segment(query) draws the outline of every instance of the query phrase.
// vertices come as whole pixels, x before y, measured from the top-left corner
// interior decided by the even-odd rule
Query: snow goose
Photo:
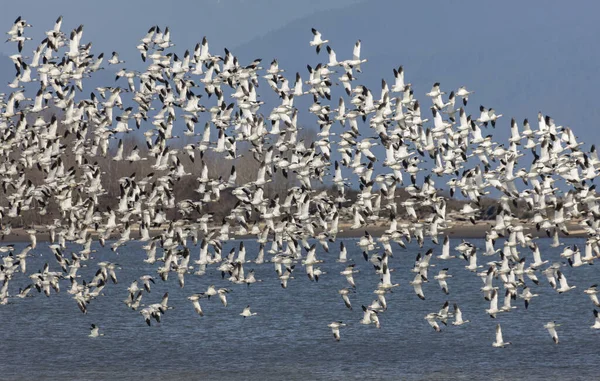
[[[443,242],[442,247],[442,254],[437,256],[438,259],[446,260],[448,259],[455,258],[455,257],[450,255],[450,240],[448,235],[446,235]]]
[[[143,281],[145,291],[149,293],[151,292],[150,283],[150,282],[155,283],[153,277],[149,275],[144,275],[139,278],[139,279]]]
[[[454,315],[455,319],[453,323],[452,324],[456,326],[459,326],[470,322],[470,320],[463,320],[462,316],[462,312],[459,307],[455,302],[454,304]]]
[[[523,289],[522,293],[518,296],[523,299],[524,299],[525,304],[525,308],[527,309],[530,303],[530,301],[533,297],[537,297],[538,295],[539,294],[534,294],[530,291],[529,287],[525,286]]]
[[[341,296],[343,300],[345,305],[348,309],[352,310],[352,306],[348,295],[352,292],[357,292],[352,289],[347,288],[343,288],[338,291],[338,292]]]
[[[600,302],[597,296],[598,292],[596,283],[585,290],[584,289],[584,293],[588,295],[595,306],[600,307]]]
[[[559,287],[557,288],[557,292],[559,293],[563,293],[571,290],[576,288],[576,286],[569,286],[566,278],[563,273],[559,270],[557,270],[557,278],[559,282]]]
[[[187,299],[191,301],[193,305],[195,311],[200,317],[204,316],[204,313],[199,302],[199,301],[203,296],[203,294],[196,294],[189,296]]]
[[[343,327],[347,325],[342,322],[343,321],[335,321],[327,325],[330,327],[333,334],[334,338],[336,341],[340,341],[340,327]]]
[[[384,262],[382,269],[381,281],[378,286],[379,289],[388,290],[389,290],[400,285],[398,284],[392,284],[391,279],[391,273],[389,268],[387,264],[385,263]]]
[[[436,320],[438,317],[439,316],[435,313],[429,313],[424,318],[433,329],[437,332],[441,332],[441,329],[439,325]]]
[[[461,86],[456,92],[455,94],[457,97],[461,97],[463,100],[463,105],[466,106],[468,101],[468,96],[473,93],[475,92],[473,91],[468,91],[465,86]]]
[[[448,269],[449,268],[445,268],[441,270],[440,270],[438,274],[434,276],[434,279],[437,280],[443,292],[447,295],[449,294],[448,283],[447,285],[446,279],[450,278],[453,276],[448,274],[447,275]]]
[[[595,318],[594,325],[591,326],[592,329],[600,329],[600,313],[596,310],[594,308],[594,314]]]
[[[557,333],[556,328],[560,326],[560,324],[556,324],[553,320],[553,322],[549,322],[543,326],[545,327],[543,328],[547,329],[553,340],[556,345],[557,343],[558,345],[559,341]]]
[[[322,45],[329,42],[329,40],[323,40],[321,36],[321,33],[314,28],[311,29],[313,35],[313,39],[309,44],[316,47],[316,53],[319,54]]]
[[[493,289],[491,293],[490,305],[489,309],[486,309],[486,313],[490,315],[491,318],[496,318],[496,315],[500,312],[501,312],[498,308],[498,293],[496,289]]]
[[[104,334],[103,333],[99,333],[99,328],[97,325],[93,324],[91,324],[90,333],[88,336],[92,338],[96,338],[100,336],[104,336]]]
[[[355,265],[356,264],[352,264],[348,266],[345,269],[339,273],[342,275],[344,275],[347,281],[350,285],[351,287],[356,288],[356,285],[353,276],[353,274],[358,272],[359,271],[354,269]]]
[[[360,321],[360,323],[366,325],[375,324],[376,328],[380,328],[380,325],[379,320],[377,315],[377,311],[363,305],[362,307],[363,313],[363,317]]]
[[[505,342],[503,339],[502,330],[500,324],[497,324],[496,329],[496,339],[494,343],[492,345],[497,348],[500,347],[502,348],[506,346],[511,344],[511,342]]]
[[[227,301],[227,296],[226,298],[227,293],[231,292],[231,289],[221,288],[217,290],[217,292],[218,296],[221,301],[223,305],[223,306],[227,307],[228,302]]]
[[[257,313],[255,312],[251,312],[249,304],[248,306],[246,306],[240,315],[241,316],[243,316],[245,320],[245,318],[257,315]]]
[[[347,258],[347,250],[345,246],[343,241],[340,241],[340,249],[339,256],[337,261],[341,263],[345,263],[348,259]]]
[[[416,294],[421,300],[425,300],[425,297],[422,289],[422,285],[426,280],[419,272],[417,275],[416,273],[414,280],[408,284],[412,285],[414,290]]]
[[[120,61],[118,53],[113,51],[111,57],[107,62],[112,65],[116,65],[126,62],[121,60]]]

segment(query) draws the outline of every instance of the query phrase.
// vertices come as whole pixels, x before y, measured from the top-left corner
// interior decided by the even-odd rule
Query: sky
[[[39,0],[3,2],[0,23],[7,31],[17,17],[21,16],[34,26],[33,30],[30,34],[37,42],[43,38],[43,32],[52,28],[57,17],[63,15],[63,31],[70,31],[82,23],[84,27],[84,40],[93,42],[95,50],[109,52],[115,50],[127,61],[137,56],[136,45],[152,25],[169,26],[173,40],[179,45],[191,48],[205,36],[209,38],[209,43],[220,51],[225,47],[233,48],[276,29],[280,28],[292,21],[319,12],[328,11],[360,2],[356,0],[185,0],[175,1],[153,0],[109,0],[95,1],[55,0],[49,1]],[[0,44],[0,53],[13,54],[13,47],[6,44]]]

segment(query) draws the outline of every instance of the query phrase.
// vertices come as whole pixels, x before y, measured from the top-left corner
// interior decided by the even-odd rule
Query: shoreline
[[[487,222],[478,222],[475,224],[460,222],[440,231],[439,238],[447,235],[451,238],[485,238],[485,233],[494,225]],[[386,226],[373,225],[351,230],[348,226],[340,225],[341,230],[335,238],[358,238],[364,235],[365,231],[369,232],[375,239],[380,236],[389,228]],[[3,237],[0,242],[12,243],[27,242],[31,241],[25,228],[13,228],[11,233]],[[559,234],[562,237],[586,237],[587,233],[577,224],[568,224],[569,235]],[[544,230],[537,231],[535,228],[525,228],[523,233],[530,234],[537,238],[549,237]],[[41,243],[51,241],[48,232],[36,233],[37,242]],[[253,239],[256,235],[237,235],[231,234],[231,239]],[[132,227],[131,237],[135,239],[139,237],[137,230]],[[151,236],[158,235],[162,230],[160,229],[151,229]],[[119,232],[114,232],[110,240],[117,239]],[[429,236],[425,235],[426,240]]]

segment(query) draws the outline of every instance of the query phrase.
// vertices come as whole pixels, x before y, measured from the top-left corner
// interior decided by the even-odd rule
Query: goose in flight
[[[468,101],[468,98],[470,94],[474,93],[474,91],[468,91],[465,86],[461,86],[456,92],[455,94],[457,97],[461,97],[463,100],[463,105],[466,106]]]
[[[571,290],[576,288],[576,286],[569,286],[566,278],[563,273],[559,270],[557,270],[557,276],[559,283],[559,287],[557,288],[557,292],[559,293],[563,293]]]
[[[124,63],[125,61],[119,59],[119,57],[118,53],[113,51],[111,57],[107,62],[112,65],[116,65]]]
[[[547,329],[553,340],[556,345],[557,343],[558,345],[559,341],[557,333],[556,328],[560,326],[560,324],[556,324],[553,320],[553,322],[549,322],[543,326],[545,327],[543,328]]]
[[[553,289],[557,289],[557,284],[555,276],[557,270],[560,266],[560,264],[554,264],[544,270],[543,269],[543,273],[546,277],[549,283],[552,287]]]
[[[425,319],[432,328],[437,332],[441,332],[441,329],[439,325],[436,320],[438,319],[438,314],[434,313],[430,313],[425,316]]]
[[[386,290],[390,290],[395,287],[399,287],[399,284],[392,284],[391,279],[391,272],[387,264],[385,263],[384,262],[382,270],[381,281],[378,286],[379,289]]]
[[[335,321],[327,325],[330,327],[332,331],[334,339],[337,341],[340,341],[340,327],[343,327],[347,325],[342,322],[343,321]]]
[[[191,301],[194,307],[195,312],[200,316],[203,317],[204,313],[199,302],[199,300],[205,295],[201,294],[195,294],[193,295],[188,297],[187,299]]]
[[[132,294],[128,294],[128,295],[127,299],[123,301],[127,306],[133,310],[137,310],[140,306],[143,295],[142,291],[140,289],[135,296]]]
[[[257,313],[255,312],[251,312],[250,307],[248,304],[243,310],[241,314],[240,312],[240,316],[242,316],[245,318],[257,315]]]
[[[595,308],[594,311],[594,316],[595,318],[594,325],[591,326],[592,329],[600,329],[600,314]]]
[[[360,58],[361,52],[361,40],[357,40],[357,41],[354,46],[353,51],[353,56],[351,60],[348,60],[344,62],[344,67],[346,67],[355,68],[357,72],[361,73],[361,64],[367,62],[367,59],[362,59]]]
[[[397,93],[404,92],[406,86],[411,86],[411,84],[405,84],[404,77],[404,71],[403,66],[399,66],[399,68],[398,69],[394,68],[393,70],[394,76],[395,79],[394,84],[391,89],[391,92]]]
[[[449,303],[450,302],[446,301],[443,306],[439,311],[437,314],[438,319],[445,325],[447,326],[447,321],[451,314],[450,315],[449,308]]]
[[[315,46],[316,48],[316,53],[319,54],[322,45],[329,42],[329,40],[323,40],[321,36],[321,33],[314,28],[312,28],[313,38],[312,42],[311,40],[310,42],[310,46]]]
[[[345,246],[343,241],[340,241],[340,249],[339,256],[337,261],[341,263],[343,263],[347,261],[347,250]]]
[[[160,322],[161,318],[161,312],[157,309],[154,308],[150,306],[141,309],[140,313],[143,317],[145,321],[148,326],[151,326],[151,318],[153,318],[158,322]]]
[[[221,288],[217,290],[217,293],[220,300],[224,307],[227,307],[228,302],[227,301],[227,293],[231,292],[231,289]]]
[[[353,274],[358,272],[358,270],[354,270],[355,264],[350,264],[352,265],[347,266],[344,270],[339,273],[342,275],[344,275],[347,281],[350,285],[352,288],[356,288],[356,285],[353,276]]]
[[[418,273],[417,275],[416,273],[414,280],[410,282],[410,285],[412,285],[414,290],[416,294],[421,300],[425,300],[425,297],[422,289],[422,285],[426,280],[423,276],[422,274]]]
[[[584,290],[584,293],[588,295],[596,307],[600,307],[600,302],[597,295],[599,291],[597,289],[597,285],[595,284]]]
[[[523,299],[524,299],[525,305],[525,307],[527,310],[531,299],[538,296],[538,294],[533,294],[529,288],[530,287],[525,286],[523,289],[522,293],[518,296]]]
[[[449,294],[448,285],[446,281],[446,279],[450,278],[453,276],[448,274],[447,275],[448,269],[449,268],[443,268],[436,276],[435,274],[434,279],[438,280],[438,282],[443,292],[447,295]]]
[[[88,336],[92,338],[96,338],[100,336],[104,336],[104,334],[103,333],[99,333],[99,328],[97,325],[93,324],[91,324],[90,333]]]
[[[29,295],[29,293],[34,285],[30,284],[23,289],[19,289],[19,293],[16,296],[20,298],[32,297],[32,295]]]
[[[367,307],[363,305],[362,307],[363,311],[363,317],[360,322],[360,323],[365,325],[374,324],[378,329],[380,328],[380,324],[377,310]]]
[[[470,320],[463,320],[462,316],[462,312],[459,307],[455,302],[454,305],[454,315],[455,319],[454,322],[452,322],[453,325],[458,326],[465,324],[470,322]]]
[[[500,347],[502,348],[513,343],[509,342],[505,342],[503,339],[502,331],[501,326],[500,324],[497,324],[496,329],[496,339],[492,346],[497,348]]]
[[[343,300],[345,305],[348,309],[352,310],[352,306],[348,295],[349,295],[350,292],[355,292],[354,290],[347,288],[343,288],[338,291],[338,292],[341,296]]]
[[[491,293],[490,305],[489,309],[486,309],[486,313],[490,315],[491,318],[496,318],[496,314],[497,314],[502,311],[498,309],[498,292],[495,288]]]
[[[433,98],[446,94],[440,90],[440,84],[441,83],[437,82],[433,84],[431,91],[425,94],[427,96]]]
[[[144,281],[143,282],[144,288],[149,294],[151,291],[150,282],[155,283],[153,277],[149,275],[144,275],[140,277],[140,280]]]
[[[427,270],[430,266],[432,267],[435,265],[430,265],[430,261],[433,254],[433,249],[429,249],[423,257],[419,252],[416,258],[414,268],[413,266],[412,272],[418,273],[422,275],[424,281],[428,281],[428,275]]]
[[[441,254],[436,257],[439,259],[446,260],[450,259],[455,258],[454,256],[450,255],[450,240],[448,235],[445,235],[442,246],[442,254]]]
[[[128,288],[127,290],[129,293],[132,298],[139,290],[139,288],[137,280],[134,280]]]

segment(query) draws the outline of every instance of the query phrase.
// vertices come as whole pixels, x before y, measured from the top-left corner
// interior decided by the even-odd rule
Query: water
[[[245,270],[256,269],[256,277],[264,281],[250,286],[231,284],[212,267],[204,277],[188,275],[183,290],[177,286],[177,277],[171,274],[167,283],[157,279],[151,293],[143,296],[142,304],[159,303],[164,292],[169,291],[169,304],[175,308],[166,312],[161,323],[148,328],[139,312],[130,310],[122,303],[132,280],[144,274],[155,274],[155,266],[142,263],[144,253],[137,242],[120,249],[119,254],[97,247],[96,258],[121,264],[122,269],[116,272],[120,283],[107,285],[102,296],[90,302],[87,315],[82,314],[67,290],[70,282],[62,280],[60,293],[47,298],[33,289],[34,298],[10,299],[11,304],[0,307],[0,379],[90,380],[105,379],[178,379],[226,380],[231,379],[290,380],[324,379],[333,380],[372,379],[392,380],[551,379],[587,380],[598,379],[600,332],[589,328],[594,322],[593,305],[583,290],[600,279],[596,265],[562,269],[570,284],[578,287],[564,295],[555,292],[540,273],[540,286],[527,282],[535,293],[540,294],[525,311],[522,299],[513,302],[518,308],[493,320],[483,311],[490,306],[479,291],[483,284],[479,278],[464,268],[465,260],[440,261],[433,257],[428,283],[423,286],[426,301],[419,300],[408,283],[414,276],[410,271],[417,253],[426,251],[415,246],[396,250],[390,261],[393,282],[402,284],[387,296],[388,310],[380,315],[381,329],[359,324],[362,315],[361,304],[367,305],[377,296],[372,293],[379,280],[369,263],[365,262],[354,240],[347,240],[346,245],[360,272],[356,274],[357,292],[350,295],[354,310],[346,309],[337,291],[348,284],[339,273],[346,265],[335,262],[336,248],[328,254],[319,249],[317,257],[326,261],[320,267],[327,272],[318,282],[310,282],[299,263],[287,289],[282,289],[270,263],[261,265],[247,264]],[[470,323],[460,327],[442,326],[442,333],[435,332],[423,318],[427,313],[438,311],[446,300],[457,303]],[[234,289],[228,296],[229,305],[225,308],[217,298],[201,301],[205,316],[199,317],[186,297],[193,293],[205,291],[210,284]],[[28,259],[28,273],[35,272],[47,261],[53,270],[60,270],[51,253],[42,242],[36,250],[36,257]],[[450,295],[444,295],[433,277],[444,266],[454,277],[448,280]],[[561,249],[549,248],[550,240],[539,240],[543,259],[558,261]],[[492,347],[496,323],[501,323],[505,340],[514,344],[502,349]],[[341,342],[334,341],[327,324],[338,319],[349,325],[341,330]],[[543,325],[553,320],[563,325],[558,330],[560,345],[555,345]],[[13,294],[30,282],[21,274],[16,274],[8,291]],[[97,269],[95,260],[79,271],[83,279],[90,280]],[[95,339],[87,337],[91,323],[97,324],[106,336]],[[248,303],[257,316],[245,319],[238,315]],[[254,259],[257,245],[247,241],[247,258]],[[584,245],[583,239],[564,239],[564,243]],[[479,263],[484,265],[490,258],[479,255]],[[197,259],[199,248],[192,250],[193,260]],[[16,253],[27,244],[16,243]],[[522,254],[531,257],[529,249],[521,249]],[[225,245],[224,254],[237,242]],[[65,253],[79,250],[74,244]],[[470,240],[482,248],[482,240]],[[459,240],[453,239],[450,246],[455,247]],[[436,256],[442,247],[435,247]]]

